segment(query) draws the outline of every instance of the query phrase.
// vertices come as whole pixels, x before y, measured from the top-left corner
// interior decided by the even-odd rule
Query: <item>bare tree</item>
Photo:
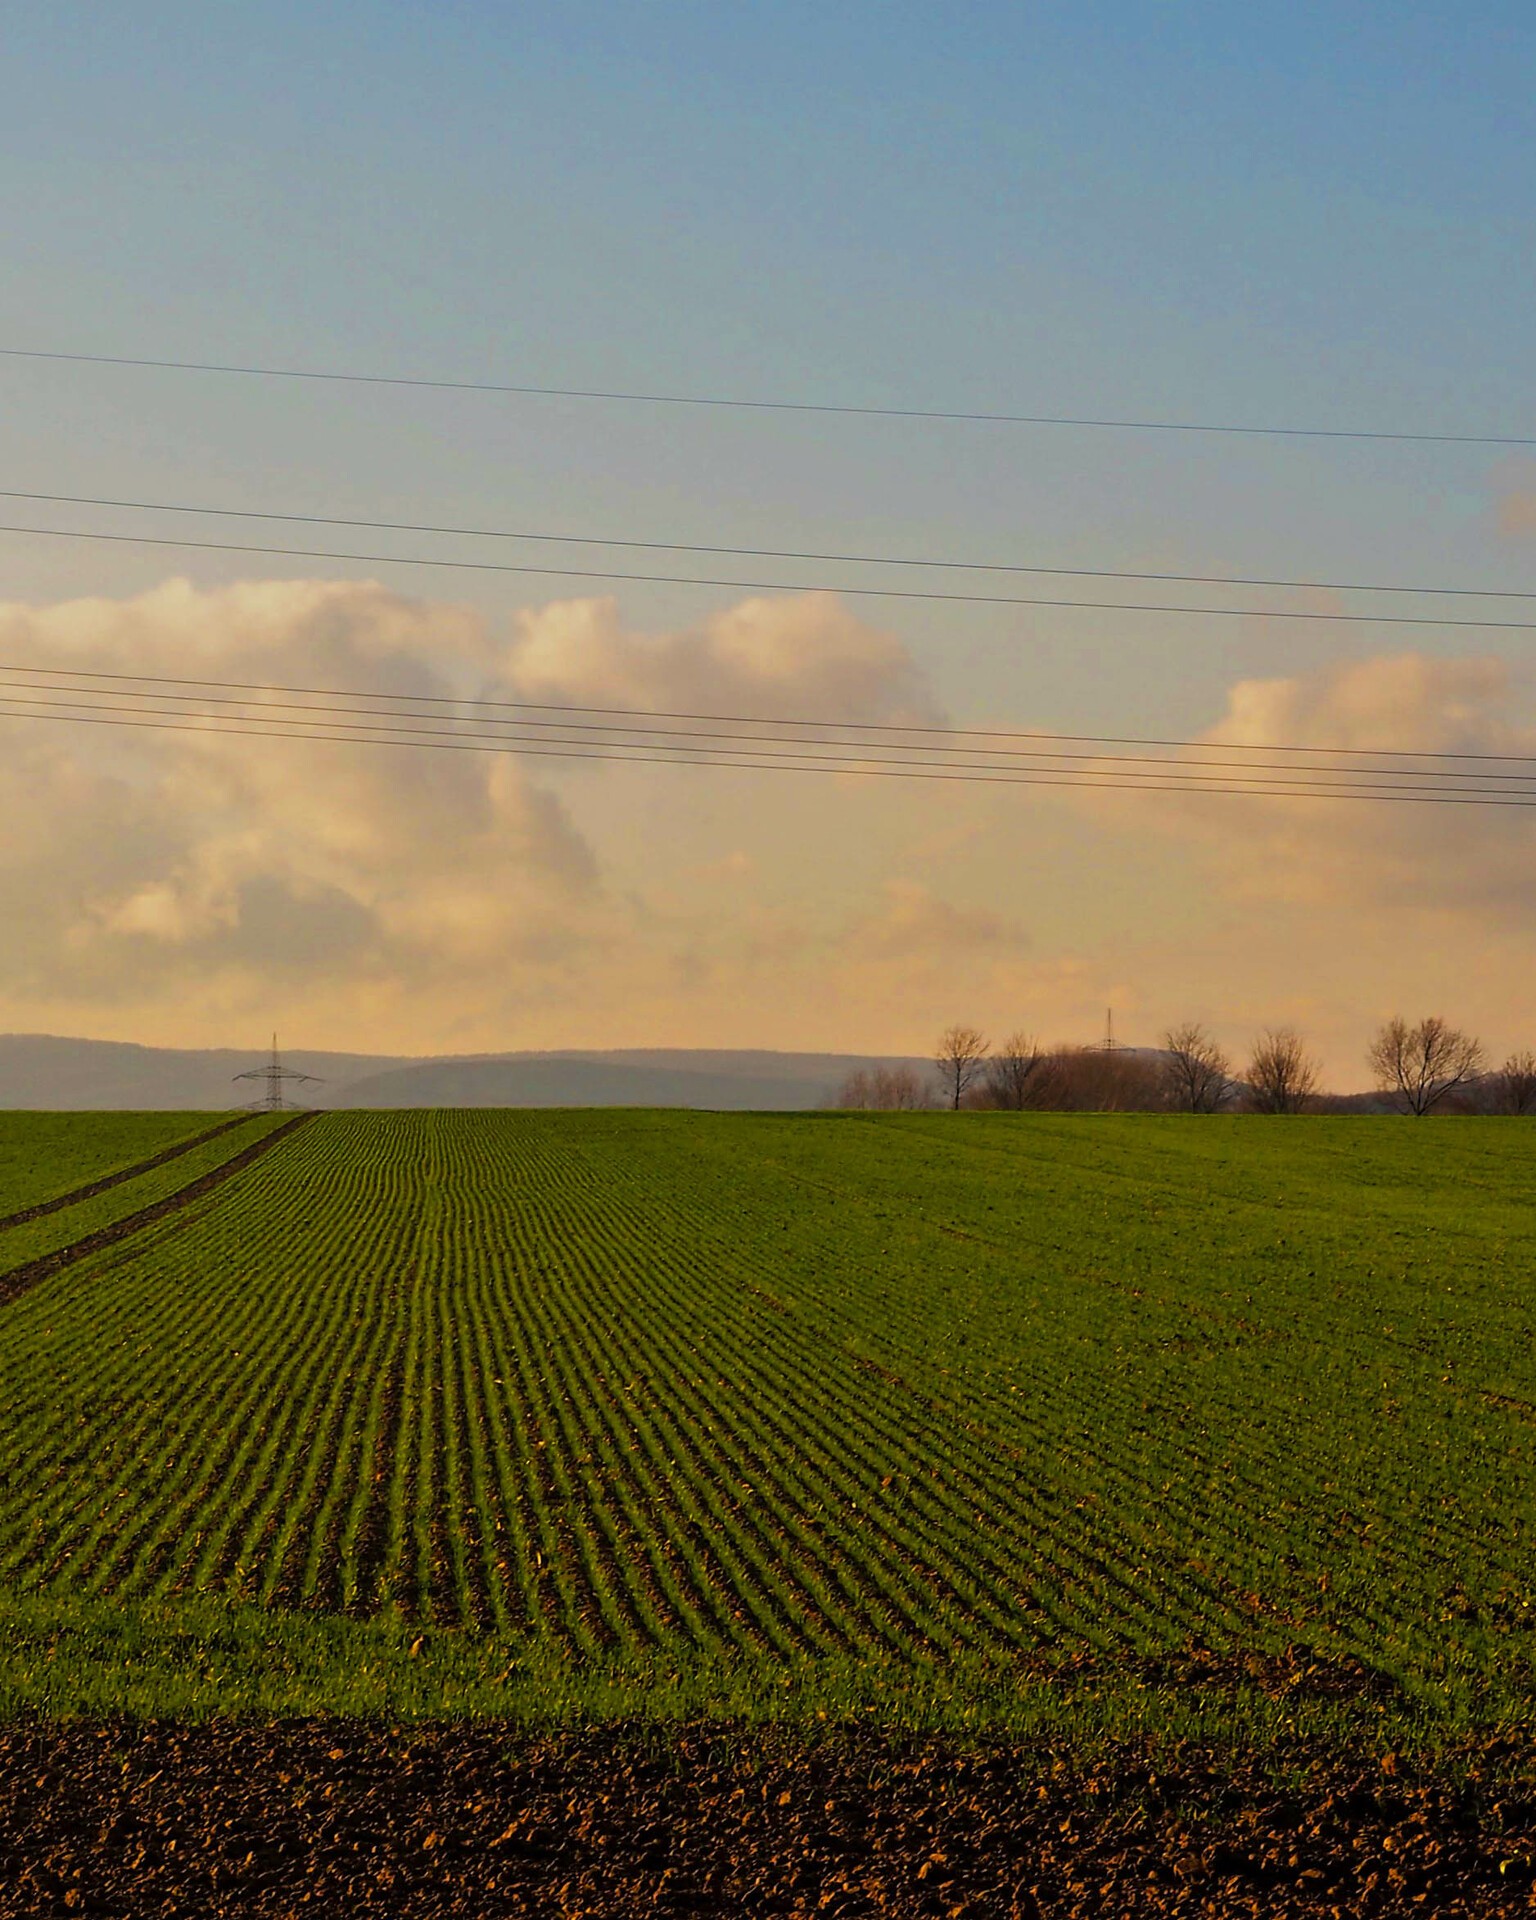
[[[1317,1088],[1318,1069],[1300,1036],[1290,1027],[1266,1030],[1254,1044],[1246,1074],[1249,1107],[1258,1112],[1290,1114],[1304,1110]]]
[[[1193,1113],[1214,1113],[1229,1103],[1234,1090],[1228,1056],[1199,1023],[1187,1023],[1164,1033],[1164,1082],[1169,1105],[1176,1109]]]
[[[1483,1058],[1483,1047],[1475,1037],[1462,1033],[1437,1016],[1426,1017],[1412,1027],[1399,1015],[1382,1025],[1366,1055],[1380,1088],[1391,1096],[1402,1111],[1421,1117],[1476,1077]]]
[[[928,1109],[932,1103],[929,1093],[914,1068],[898,1065],[857,1071],[845,1080],[831,1104],[836,1108],[888,1111],[911,1111]]]
[[[980,1031],[972,1027],[953,1025],[938,1040],[934,1058],[948,1104],[958,1112],[964,1095],[980,1075],[987,1056],[988,1043]]]
[[[1101,1047],[1070,1046],[1058,1048],[1047,1054],[1037,1077],[1039,1081],[1031,1103],[1044,1110],[1095,1112],[1157,1110],[1167,1105],[1160,1066],[1156,1059],[1130,1049],[1107,1050]]]
[[[1017,1030],[1007,1038],[993,1054],[987,1068],[985,1084],[990,1103],[998,1109],[1017,1111],[1035,1105],[1042,1081],[1045,1058],[1037,1039]]]
[[[1528,1115],[1536,1111],[1536,1053],[1524,1049],[1509,1055],[1498,1072],[1492,1076],[1489,1089],[1493,1111],[1511,1115]]]
[[[870,1091],[870,1075],[866,1070],[860,1069],[847,1076],[826,1104],[834,1109],[859,1110],[867,1109],[871,1106]]]

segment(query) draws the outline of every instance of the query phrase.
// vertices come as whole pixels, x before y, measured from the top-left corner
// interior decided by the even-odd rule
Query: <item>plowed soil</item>
[[[223,1916],[487,1916],[792,1915],[965,1916],[986,1920],[1153,1915],[1488,1915],[1536,1912],[1536,1790],[1514,1756],[1463,1759],[1458,1786],[1393,1760],[1312,1765],[1277,1787],[1272,1771],[1183,1754],[1173,1765],[1127,1751],[1088,1768],[1008,1745],[837,1733],[813,1741],[780,1732],[606,1730],[539,1739],[489,1727],[386,1728],[339,1720],[269,1726],[36,1726],[0,1732],[0,1915]]]

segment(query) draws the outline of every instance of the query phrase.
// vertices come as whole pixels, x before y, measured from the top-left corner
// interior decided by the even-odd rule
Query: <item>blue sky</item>
[[[8,23],[5,343],[516,380],[1008,410],[1499,431],[1534,429],[1536,22],[1526,8],[576,6],[540,7],[99,7],[89,19],[38,9]],[[0,369],[16,465],[65,491],[148,482],[187,498],[384,510],[477,510],[566,529],[1120,563],[1417,577],[1514,577],[1524,560],[1489,537],[1487,506],[1509,464],[1485,452],[1176,442],[1139,436],[668,414],[565,403],[341,394],[20,364]],[[1072,642],[1078,616],[968,616],[945,639],[904,618],[915,645],[976,655],[954,696],[1007,699],[1009,678],[984,656],[1024,633]],[[41,555],[42,584],[139,576],[123,556]],[[1191,695],[1232,662],[1233,643],[1192,640]],[[660,618],[688,610],[670,595],[637,605]],[[1140,624],[1152,653],[1169,644],[1162,623]]]
[[[74,300],[143,300],[120,318],[152,339],[211,327],[265,348],[416,354],[497,371],[508,351],[547,358],[550,377],[856,386],[875,400],[938,384],[959,403],[1012,400],[1022,381],[1071,402],[1174,411],[1429,404],[1432,424],[1523,398],[1506,384],[1527,346],[1531,196],[1530,98],[1536,30],[1527,9],[1375,7],[590,7],[97,8],[89,23],[42,11],[9,23],[7,127],[17,239],[43,273],[35,319],[62,325]],[[1421,389],[1455,371],[1456,396]]]
[[[5,24],[0,345],[861,404],[1536,434],[1535,19],[1528,6],[328,6],[13,9]],[[1263,441],[682,411],[580,402],[344,389],[0,360],[5,486],[686,540],[907,552],[1073,565],[1526,585],[1536,546],[1499,533],[1500,500],[1536,493],[1536,451]],[[955,717],[1105,729],[1209,727],[1237,678],[1318,671],[1412,644],[1451,661],[1489,650],[1479,633],[889,604],[858,609],[899,637]],[[293,575],[296,564],[0,538],[0,600],[139,593],[178,569],[202,586]],[[381,575],[404,591],[472,603],[494,621],[562,589],[403,569]],[[732,604],[729,591],[619,589],[632,625],[674,629]],[[127,528],[129,516],[17,508],[5,518]],[[305,573],[334,580],[359,569],[316,561]],[[773,578],[857,578],[802,565]],[[1522,673],[1528,636],[1499,649]]]

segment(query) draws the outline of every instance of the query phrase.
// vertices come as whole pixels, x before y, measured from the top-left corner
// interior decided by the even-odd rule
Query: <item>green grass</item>
[[[1536,1708],[1536,1420],[1532,1133],[1519,1122],[1242,1118],[461,1113],[321,1116],[190,1212],[44,1282],[0,1311],[0,1710],[499,1712],[522,1718],[713,1711],[751,1718],[865,1715],[911,1724],[1327,1730],[1430,1742],[1517,1723]],[[1373,1684],[1342,1700],[1311,1698],[1306,1666]],[[1214,1656],[1221,1683],[1190,1684],[1185,1649]]]

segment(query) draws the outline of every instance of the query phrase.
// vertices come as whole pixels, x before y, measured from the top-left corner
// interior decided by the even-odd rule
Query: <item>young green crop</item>
[[[49,1182],[41,1167],[29,1164],[25,1181],[14,1182],[12,1191],[46,1189],[47,1197],[0,1218],[0,1298],[5,1294],[8,1278],[32,1262],[60,1252],[180,1192],[203,1176],[214,1172],[275,1128],[270,1116],[243,1115],[218,1118],[199,1116],[204,1124],[167,1142],[155,1135],[130,1136],[140,1156],[122,1165],[104,1161],[105,1139],[96,1142],[97,1151],[68,1153]],[[75,1175],[60,1188],[65,1166]],[[118,1138],[113,1145],[118,1151],[126,1140]]]
[[[697,1698],[708,1670],[723,1701],[775,1697],[881,1712],[906,1688],[996,1721],[1053,1671],[1127,1698],[1181,1660],[1350,1677],[1366,1713],[1387,1698],[1462,1728],[1531,1706],[1536,1594],[1527,1545],[1536,1517],[1536,1230],[1526,1130],[1517,1122],[996,1115],[709,1115],[567,1111],[321,1115],[181,1215],[48,1278],[0,1310],[0,1620],[125,1617],[350,1618],[352,1632],[484,1647],[476,1688],[498,1658],[574,1701]]]
[[[0,1221],[143,1162],[218,1125],[224,1116],[193,1113],[81,1113],[9,1111],[0,1114]]]

